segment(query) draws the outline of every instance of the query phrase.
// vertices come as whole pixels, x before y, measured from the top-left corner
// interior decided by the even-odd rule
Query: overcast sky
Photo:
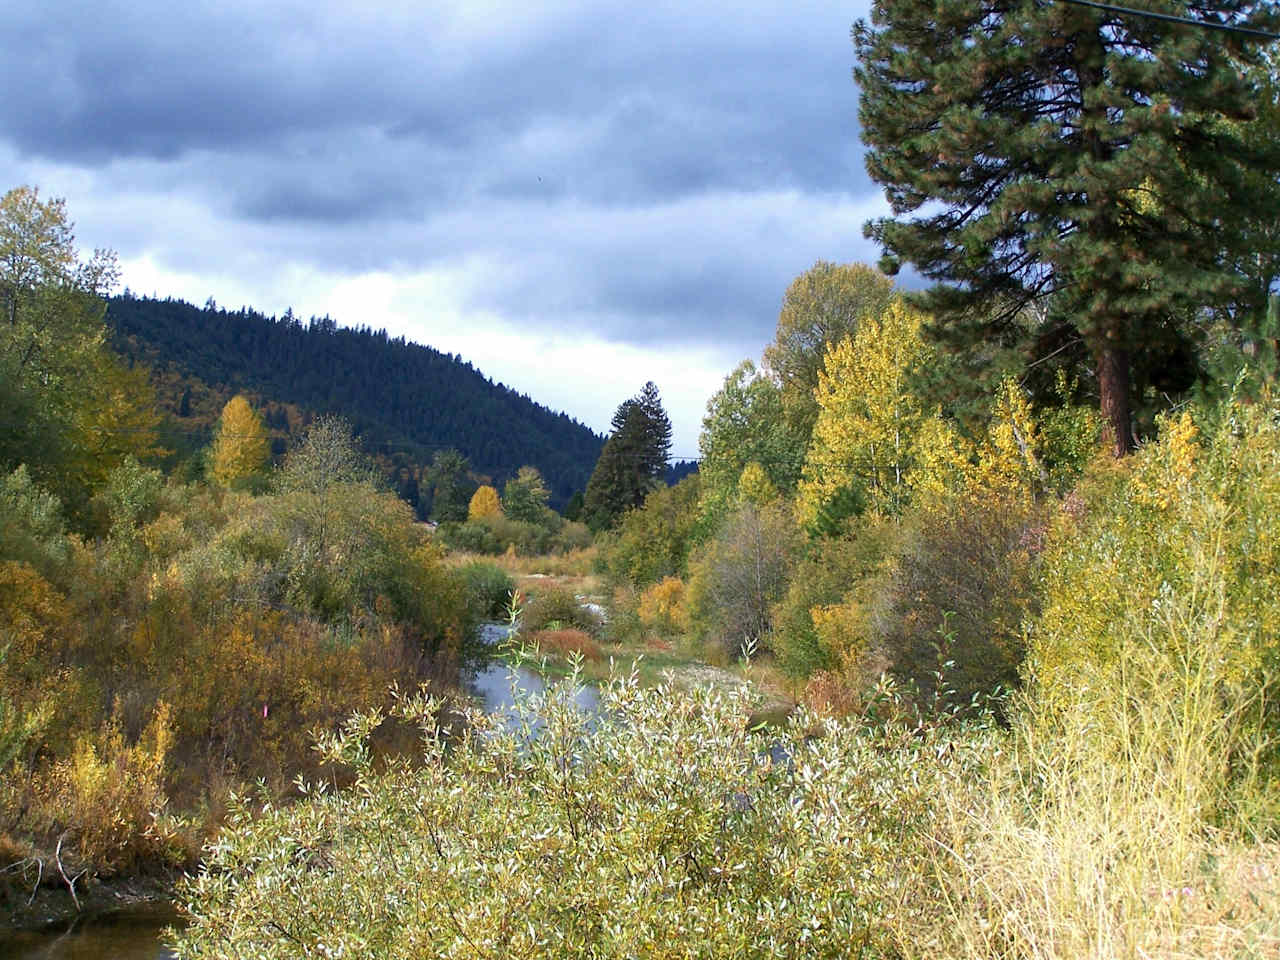
[[[81,246],[116,249],[133,292],[330,317],[345,325],[368,325],[461,355],[488,375],[603,432],[616,405],[653,378],[673,419],[676,455],[693,455],[706,400],[739,359],[757,356],[772,334],[787,282],[818,259],[875,262],[878,253],[861,235],[862,222],[886,209],[860,158],[850,25],[867,11],[867,1],[770,3],[446,2],[202,0],[0,3],[0,49],[7,75],[0,110],[0,190],[28,182],[67,200]]]

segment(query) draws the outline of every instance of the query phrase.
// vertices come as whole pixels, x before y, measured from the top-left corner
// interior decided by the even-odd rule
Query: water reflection
[[[64,924],[54,925],[41,930],[0,933],[0,955],[11,960],[170,960],[176,956],[163,943],[162,932],[179,920],[178,916],[169,905],[146,904],[107,914],[77,918]]]
[[[486,714],[512,717],[517,696],[546,693],[548,683],[538,673],[523,666],[516,667],[495,659],[484,662],[467,677],[464,684]],[[599,692],[594,686],[581,686],[574,691],[574,702],[583,712],[594,713],[599,709]],[[506,624],[489,623],[481,627],[481,638],[487,646],[495,648],[508,638],[510,631]]]

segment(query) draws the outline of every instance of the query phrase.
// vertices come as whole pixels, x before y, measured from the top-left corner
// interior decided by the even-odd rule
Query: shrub
[[[504,547],[499,542],[492,529],[486,524],[471,521],[464,523],[448,522],[440,524],[435,536],[452,550],[488,555],[502,554]]]
[[[785,591],[787,579],[799,545],[799,532],[785,503],[761,507],[747,502],[731,515],[715,538],[697,551],[690,562],[688,605],[691,627],[698,637],[721,645],[732,658],[751,645],[767,643],[772,626],[772,609]]]
[[[636,612],[641,622],[645,627],[663,634],[681,633],[688,628],[688,614],[685,602],[685,583],[677,577],[666,577],[660,582],[652,585],[641,594],[638,601]]]
[[[469,606],[477,619],[491,619],[503,616],[515,588],[514,580],[502,569],[495,564],[477,561],[458,568],[458,572],[466,587]]]
[[[604,555],[608,573],[615,579],[642,588],[665,577],[683,575],[695,528],[699,520],[698,505],[700,478],[694,473],[673,487],[659,487],[647,496],[642,507],[625,513]]]
[[[955,955],[1048,956],[1263,956],[1275,953],[1279,887],[1275,838],[1278,716],[1274,707],[1280,628],[1280,423],[1273,398],[1168,418],[1159,439],[1122,464],[1099,463],[1056,513],[1045,555],[1043,607],[1030,632],[1025,691],[1015,701],[1011,745],[968,794],[947,798],[938,875],[947,878],[949,908],[925,937]]]
[[[568,554],[589,549],[594,542],[594,537],[589,528],[583,523],[572,521],[565,521],[556,533],[553,542],[553,551],[558,554]]]
[[[160,702],[141,737],[133,744],[127,744],[118,719],[114,717],[94,738],[82,737],[69,758],[58,761],[51,770],[45,814],[50,817],[50,829],[71,837],[81,865],[100,874],[110,874],[145,862],[164,861],[172,839],[159,824],[167,803],[163,787],[167,758],[173,739],[169,707]]]
[[[1249,405],[1229,405],[1215,418],[1201,413],[1199,420],[1210,432],[1202,433],[1196,417],[1188,413],[1164,421],[1160,441],[1143,448],[1122,471],[1102,471],[1059,511],[1051,533],[1045,572],[1045,607],[1032,632],[1029,671],[1046,718],[1065,718],[1083,685],[1102,698],[1103,690],[1117,687],[1134,656],[1212,666],[1211,674],[1200,679],[1229,705],[1254,702],[1280,670],[1280,406],[1274,399]],[[1280,776],[1280,713],[1259,707],[1242,719],[1241,737],[1261,736],[1272,743],[1266,776]],[[1226,753],[1237,777],[1261,776],[1251,759]]]
[[[872,642],[888,656],[894,674],[914,684],[925,697],[932,697],[940,645],[946,645],[945,658],[955,662],[948,674],[952,702],[970,702],[972,697],[1015,685],[1024,655],[1024,621],[1034,616],[1037,608],[1039,565],[1045,534],[1043,511],[1022,495],[1001,496],[990,494],[981,499],[963,494],[949,494],[926,499],[914,508],[904,543],[883,587],[882,608],[873,625]]]
[[[569,590],[557,587],[550,587],[533,596],[522,615],[520,629],[523,634],[531,635],[546,629],[576,628],[594,637],[600,635],[602,624],[596,615],[583,607],[582,602]]]
[[[578,655],[589,661],[599,661],[603,659],[604,654],[596,640],[582,630],[570,628],[554,630],[549,629],[536,632],[531,639],[533,643],[541,653],[567,658],[573,655]]]
[[[642,691],[633,682],[615,681],[602,690],[600,713],[590,717],[573,706],[571,681],[543,697],[519,701],[514,721],[474,716],[474,731],[455,743],[429,725],[423,766],[395,763],[384,774],[372,772],[365,735],[380,716],[355,717],[327,749],[354,762],[359,781],[352,791],[311,793],[304,802],[282,809],[240,805],[206,865],[183,889],[190,924],[177,934],[179,954],[192,958],[296,953],[390,958],[476,954],[522,957],[787,957],[894,956],[912,952],[926,915],[939,909],[929,859],[931,826],[942,798],[974,778],[992,744],[989,729],[825,722],[804,713],[785,730],[762,734],[751,722],[752,705],[745,694],[685,693],[668,684]],[[406,712],[433,717],[441,704],[428,700]]]
[[[807,544],[788,581],[786,592],[774,607],[772,646],[779,666],[791,679],[804,679],[816,671],[838,672],[845,656],[855,657],[873,642],[873,621],[882,589],[885,572],[899,548],[902,535],[900,525],[877,514],[867,514],[855,520],[845,522],[840,537],[814,539]],[[829,630],[819,632],[814,612],[840,607],[844,612],[838,623],[828,617]]]
[[[25,466],[21,466],[6,476],[0,476],[0,559],[29,563],[44,577],[57,580],[66,571],[70,555],[60,503],[56,497],[33,482]]]

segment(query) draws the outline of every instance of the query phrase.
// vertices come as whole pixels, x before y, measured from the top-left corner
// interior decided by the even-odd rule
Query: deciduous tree
[[[819,410],[799,489],[798,508],[801,521],[811,525],[847,491],[852,490],[859,500],[892,513],[900,508],[908,493],[907,476],[913,464],[915,435],[925,417],[919,399],[912,389],[912,372],[925,361],[929,351],[921,336],[922,314],[898,301],[879,318],[870,318],[861,324],[855,335],[828,349],[816,392]]]
[[[547,521],[549,492],[546,484],[537,468],[530,466],[522,466],[515,477],[511,478],[504,484],[501,501],[502,511],[505,515],[515,520],[536,524],[541,524]]]
[[[59,495],[73,515],[81,515],[91,494],[126,456],[146,457],[156,452],[156,416],[153,393],[144,371],[126,370],[106,346],[103,295],[115,284],[118,273],[114,254],[100,250],[85,260],[75,246],[74,230],[61,199],[42,200],[34,187],[18,187],[0,197],[0,411],[0,469],[27,463],[33,477]]]
[[[860,263],[837,264],[821,260],[791,283],[784,296],[774,342],[764,349],[764,364],[779,384],[787,424],[796,436],[801,450],[807,445],[817,414],[814,393],[826,348],[855,333],[861,318],[880,314],[892,298],[892,281],[877,269]]]
[[[720,390],[709,399],[699,440],[704,516],[713,517],[724,512],[736,496],[740,478],[747,465],[754,462],[762,467],[772,485],[781,491],[793,491],[799,476],[804,454],[804,442],[789,427],[785,418],[782,392],[775,380],[759,372],[750,360],[742,362],[725,380]]]
[[[468,511],[468,520],[476,520],[502,516],[502,509],[498,494],[495,488],[486,484],[478,487],[470,501]]]
[[[224,405],[211,452],[210,470],[215,481],[226,487],[260,472],[267,465],[270,449],[266,430],[262,420],[245,397],[239,393]]]

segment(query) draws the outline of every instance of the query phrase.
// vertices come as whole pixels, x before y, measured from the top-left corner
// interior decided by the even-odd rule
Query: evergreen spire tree
[[[662,405],[657,386],[650,380],[638,395],[623,402],[618,408],[611,421],[612,430],[586,488],[584,500],[584,517],[594,531],[612,527],[626,510],[641,506],[650,491],[664,482],[672,435],[671,423]]]
[[[963,334],[974,339],[1008,332],[1028,307],[1049,308],[1072,324],[1091,354],[1103,414],[1111,426],[1118,455],[1132,449],[1130,379],[1132,358],[1183,316],[1244,296],[1234,263],[1245,246],[1239,226],[1251,215],[1280,216],[1277,190],[1250,190],[1250,174],[1279,167],[1272,144],[1246,136],[1257,92],[1243,67],[1256,61],[1257,39],[1047,0],[874,0],[871,25],[859,20],[852,31],[859,58],[860,116],[869,172],[885,189],[895,216],[867,224],[867,234],[883,244],[886,273],[908,262],[938,284],[920,299],[941,330],[961,331],[962,318],[982,317]],[[1263,0],[1143,0],[1149,9],[1214,23],[1274,28],[1276,6]]]

